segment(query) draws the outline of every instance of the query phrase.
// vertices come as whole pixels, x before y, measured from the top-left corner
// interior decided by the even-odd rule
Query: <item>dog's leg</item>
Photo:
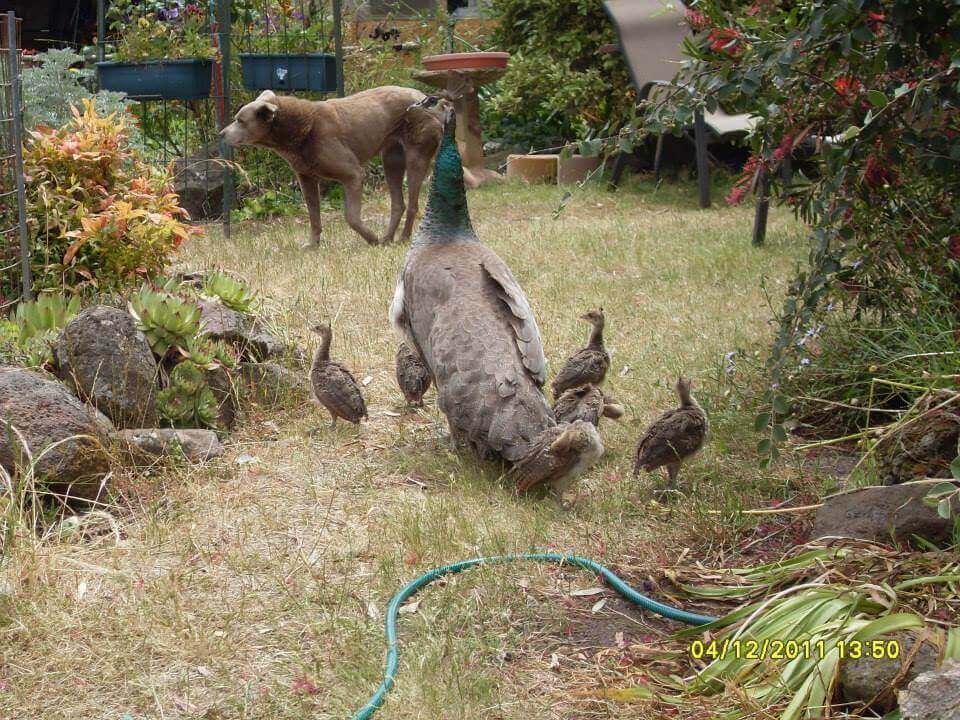
[[[358,175],[343,182],[345,193],[345,215],[348,225],[365,239],[368,244],[376,245],[380,242],[375,234],[363,224],[361,217],[362,197],[362,177]]]
[[[403,179],[405,171],[405,156],[403,148],[399,143],[385,149],[382,156],[386,182],[389,190],[391,202],[390,221],[387,229],[382,239],[383,244],[392,242],[405,208],[403,192]]]
[[[322,223],[320,209],[319,183],[316,179],[298,174],[298,180],[300,184],[305,203],[307,207],[310,225],[310,240],[304,245],[304,249],[316,247],[320,244],[322,229]]]
[[[408,192],[408,203],[406,219],[400,241],[405,243],[409,241],[416,221],[419,209],[419,197],[422,185],[428,173],[432,157],[432,153],[424,155],[414,149],[407,152],[407,161],[406,165]]]

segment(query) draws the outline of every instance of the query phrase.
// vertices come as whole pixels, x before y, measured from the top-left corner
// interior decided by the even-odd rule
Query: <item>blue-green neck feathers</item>
[[[428,244],[441,243],[476,239],[470,220],[464,181],[462,160],[455,141],[455,122],[451,119],[444,131],[444,136],[435,163],[432,182],[425,214],[414,242]]]

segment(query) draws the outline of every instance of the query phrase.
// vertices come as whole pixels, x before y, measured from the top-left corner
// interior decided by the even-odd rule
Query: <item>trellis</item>
[[[22,151],[23,129],[23,110],[20,91],[20,21],[12,10],[0,16],[0,105],[0,225],[0,314],[18,301],[32,299],[29,242],[26,220],[25,195]]]
[[[225,172],[221,218],[227,235],[230,231],[230,212],[234,206],[233,174],[229,169],[233,151],[220,141],[215,152],[211,152],[211,139],[229,122],[235,109],[233,91],[246,92],[264,90],[343,94],[342,0],[210,0],[209,5],[169,3],[166,7],[207,13],[212,60],[169,60],[157,58],[137,63],[107,61],[105,50],[112,33],[108,30],[106,0],[98,0],[98,77],[102,88],[123,91],[139,104],[138,114],[146,151],[164,165],[174,157],[192,158],[194,148],[201,147],[198,165],[219,162],[221,172]],[[240,149],[244,167],[270,161],[258,150]],[[130,5],[146,14],[157,5],[151,0],[142,0]],[[234,49],[238,51],[243,89],[238,87]],[[179,73],[180,80],[162,81],[161,75]],[[148,127],[160,129],[153,137],[146,131]],[[249,97],[238,96],[237,105]],[[136,18],[131,16],[129,25],[136,25]],[[134,26],[124,32],[138,32]]]

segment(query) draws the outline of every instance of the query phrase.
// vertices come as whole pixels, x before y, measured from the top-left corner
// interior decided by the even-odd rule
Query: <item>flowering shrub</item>
[[[38,288],[91,286],[101,290],[115,290],[164,269],[179,244],[197,230],[187,224],[187,215],[170,189],[168,176],[147,166],[128,146],[124,118],[116,115],[100,116],[89,98],[82,112],[74,108],[72,121],[60,130],[42,127],[31,132],[26,144],[24,157],[28,194],[28,213],[31,221],[34,277]]]
[[[758,420],[771,432],[759,449],[770,458],[785,435],[781,421],[793,410],[784,390],[790,383],[797,394],[814,395],[827,388],[801,387],[804,377],[815,373],[824,344],[841,335],[850,343],[850,333],[822,332],[841,323],[857,323],[874,331],[854,333],[866,345],[878,337],[893,339],[905,334],[881,329],[920,323],[931,327],[930,311],[948,315],[946,325],[955,327],[960,300],[960,242],[957,230],[960,213],[960,19],[954,0],[841,0],[798,4],[789,0],[758,0],[746,4],[720,0],[690,1],[687,19],[698,31],[685,49],[689,57],[669,98],[650,105],[642,120],[622,132],[624,141],[632,144],[636,134],[688,127],[697,106],[713,110],[721,103],[728,112],[751,112],[759,118],[758,130],[749,138],[752,156],[727,200],[737,202],[764,177],[770,182],[773,196],[790,204],[813,229],[809,266],[796,277],[780,316],[780,330],[770,357],[771,390],[767,397],[771,409]],[[847,392],[863,393],[857,382],[839,382],[829,390],[831,401],[856,404]],[[954,352],[955,340],[947,333],[927,352]],[[778,170],[791,158],[798,173],[785,185]],[[893,358],[903,352],[891,343],[885,350]],[[852,364],[857,343],[845,353]],[[909,335],[928,336],[918,328]]]
[[[207,3],[201,1],[185,3],[180,0],[167,1],[155,0],[117,0],[109,4],[110,27],[116,38],[115,52],[112,59],[124,61],[199,58],[213,58],[214,52],[210,30],[211,25]]]

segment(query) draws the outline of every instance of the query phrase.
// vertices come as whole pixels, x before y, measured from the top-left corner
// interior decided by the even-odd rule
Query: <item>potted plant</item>
[[[247,27],[251,31],[248,39],[251,52],[240,53],[241,69],[244,87],[250,90],[273,90],[331,92],[337,89],[336,63],[334,55],[322,51],[330,41],[323,32],[332,28],[332,19],[312,17],[301,10],[293,10],[288,0],[281,0],[278,4],[254,15],[248,15]]]
[[[101,89],[119,91],[138,99],[171,99],[190,100],[209,97],[214,51],[211,40],[209,17],[201,5],[173,0],[167,2],[128,0],[118,0],[110,4],[109,15],[112,29],[116,34],[115,50],[109,61],[97,63],[98,78]]]

